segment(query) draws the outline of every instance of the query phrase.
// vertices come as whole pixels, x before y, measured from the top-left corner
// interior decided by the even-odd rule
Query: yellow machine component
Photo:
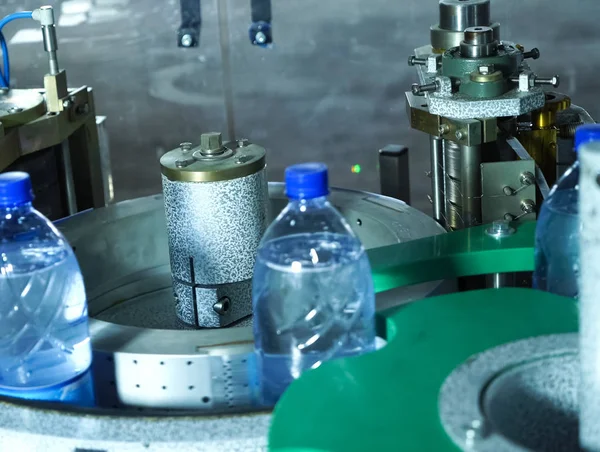
[[[556,124],[557,113],[570,107],[571,103],[571,99],[567,96],[562,94],[550,92],[546,94],[546,103],[544,107],[531,113],[531,128],[526,130],[520,130],[517,137],[541,169],[547,181],[550,186],[555,183],[557,176],[557,148],[558,128]]]

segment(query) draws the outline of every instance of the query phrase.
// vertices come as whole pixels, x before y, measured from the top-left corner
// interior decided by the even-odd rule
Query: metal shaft
[[[445,196],[446,203],[445,208],[447,227],[454,230],[481,224],[481,199],[482,195],[481,180],[481,146],[464,146],[448,140],[444,140],[444,173]]]
[[[434,136],[430,136],[430,151],[431,173],[432,192],[433,218],[444,227],[446,226],[444,206],[445,206],[444,181],[444,171],[443,144],[443,140]]]
[[[58,46],[57,41],[56,30],[54,25],[47,25],[42,27],[43,40],[44,48],[48,53],[49,61],[49,69],[51,75],[56,75],[59,71],[59,67],[57,57],[57,52]]]
[[[461,146],[461,188],[463,199],[463,217],[465,228],[482,224],[482,195],[481,172],[481,146]]]

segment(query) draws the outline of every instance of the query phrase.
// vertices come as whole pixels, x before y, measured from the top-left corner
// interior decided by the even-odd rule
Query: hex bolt
[[[237,142],[237,147],[240,148],[248,146],[250,143],[248,139],[242,138],[244,139],[238,139]]]
[[[440,86],[439,82],[435,81],[435,82],[423,85],[415,84],[412,85],[412,93],[415,95],[419,96],[423,95],[427,92],[434,92],[438,90],[439,90]]]
[[[539,59],[540,57],[540,52],[538,48],[534,48],[527,52],[525,52],[523,53],[523,57],[526,59]]]
[[[191,162],[185,159],[180,159],[176,161],[175,164],[177,168],[183,168],[189,165],[190,163]]]
[[[508,186],[505,186],[503,189],[503,193],[507,196],[511,196],[515,194],[515,190]]]
[[[438,129],[439,135],[442,136],[448,133],[449,133],[450,129],[449,125],[447,124],[441,124]]]
[[[535,179],[534,175],[530,172],[526,171],[520,175],[520,181],[522,185],[527,186],[533,185],[535,183]]]
[[[495,238],[501,238],[509,236],[515,233],[516,230],[510,226],[510,222],[504,219],[502,220],[498,220],[493,222],[491,226],[486,230],[486,234]]]
[[[213,306],[214,311],[221,316],[226,314],[230,309],[231,305],[231,300],[227,297],[221,297]]]
[[[521,201],[521,210],[526,214],[530,214],[535,212],[535,208],[536,206],[534,202],[534,201],[528,199]]]
[[[69,99],[65,99],[62,104],[63,106],[63,108],[68,109],[73,105],[73,102]]]
[[[533,81],[535,86],[548,85],[552,86],[556,89],[560,84],[560,77],[557,75],[552,76],[554,77],[548,78],[541,78],[535,77]]]
[[[427,59],[425,58],[419,58],[414,55],[413,55],[408,58],[408,64],[409,66],[422,65],[427,65]]]
[[[209,155],[219,154],[223,152],[222,134],[218,132],[209,132],[201,135],[200,146],[202,154]]]

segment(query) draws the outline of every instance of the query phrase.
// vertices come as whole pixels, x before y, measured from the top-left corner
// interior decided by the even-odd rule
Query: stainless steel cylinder
[[[500,40],[500,27],[498,23],[491,23],[490,10],[490,0],[441,0],[439,4],[440,18],[438,24],[431,27],[431,44],[433,48],[439,51],[459,46],[464,37],[463,33],[465,29],[472,27],[485,26],[492,27],[495,40]]]
[[[453,230],[457,230],[476,225],[481,224],[481,200],[482,196],[481,177],[481,146],[464,146],[448,140],[444,140],[444,175],[445,197],[446,201],[445,208],[447,227]]]
[[[444,179],[443,140],[434,136],[430,136],[430,152],[431,172],[432,194],[433,218],[444,227],[446,226],[444,207],[445,203],[444,184]]]
[[[236,142],[222,145],[220,133],[203,134],[200,147],[194,148],[188,142],[161,157],[163,188],[174,295],[177,316],[186,323],[200,327],[220,327],[228,325],[251,314],[251,281],[258,246],[267,224],[267,181],[265,171],[265,151],[262,147],[244,142]]]
[[[460,50],[461,56],[468,58],[477,58],[488,57],[497,54],[498,46],[498,41],[495,40],[493,28],[489,27],[480,26],[468,28],[464,31],[464,39],[460,45]]]
[[[482,224],[482,198],[481,167],[482,159],[480,146],[461,146],[461,190],[463,205],[463,210],[462,215],[464,227],[470,227]]]
[[[487,25],[490,24],[490,0],[441,0],[439,4],[440,16],[439,24],[442,29],[457,31],[461,32],[470,27],[483,24]]]

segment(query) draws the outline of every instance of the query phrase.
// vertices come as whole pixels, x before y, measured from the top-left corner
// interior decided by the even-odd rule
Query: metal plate
[[[104,407],[120,407],[127,405],[152,409],[195,409],[213,412],[231,412],[252,410],[252,390],[253,338],[248,319],[237,324],[240,328],[189,330],[177,320],[173,303],[164,210],[161,195],[125,202],[72,217],[58,225],[74,247],[86,282],[91,320],[90,324],[95,355],[95,381]],[[362,192],[334,189],[330,199],[351,224],[367,249],[442,233],[443,229],[429,217],[398,200]],[[425,297],[438,287],[435,282],[394,292],[395,304]],[[287,204],[283,184],[270,184],[271,214],[276,215]],[[389,308],[390,299],[387,294],[383,302]]]
[[[470,359],[454,371],[445,381],[440,392],[439,407],[441,420],[446,432],[460,448],[477,452],[566,451],[578,451],[578,412],[577,393],[579,377],[578,334],[565,334],[532,338],[503,345],[484,352]]]
[[[0,93],[0,120],[5,127],[12,127],[24,124],[32,121],[42,116],[45,112],[44,97],[36,90],[11,89],[8,93]]]
[[[516,161],[485,163],[481,165],[483,199],[482,200],[482,217],[484,224],[499,220],[505,219],[505,215],[509,214],[514,218],[520,217],[519,220],[528,220],[535,219],[535,212],[530,214],[524,214],[522,207],[523,201],[531,201],[535,203],[536,197],[536,184],[526,185],[521,181],[521,176],[527,172],[535,176],[536,168],[534,160],[518,160]],[[507,186],[512,194],[507,194],[503,191]]]

